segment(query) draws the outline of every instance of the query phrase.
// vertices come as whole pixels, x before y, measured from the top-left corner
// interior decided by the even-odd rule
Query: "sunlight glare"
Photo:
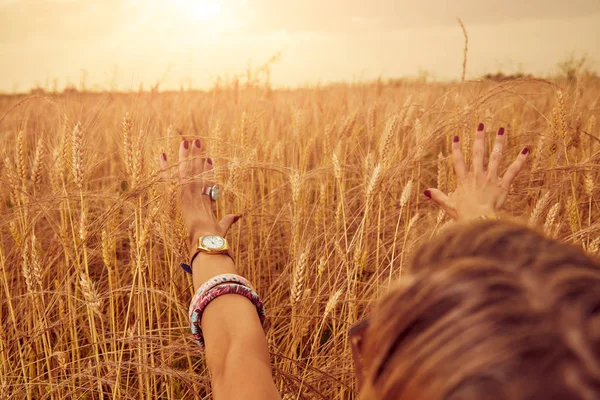
[[[217,21],[221,14],[223,8],[221,3],[217,0],[174,0],[173,4],[179,15],[186,16],[198,22],[213,22]]]

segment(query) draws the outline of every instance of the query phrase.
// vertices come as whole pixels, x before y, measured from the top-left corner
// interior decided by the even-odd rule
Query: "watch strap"
[[[202,252],[206,253],[207,254],[224,254],[228,256],[233,259],[229,250],[225,252],[219,253],[213,253],[207,252],[202,249],[198,248],[192,256],[189,264],[181,263],[180,266],[186,273],[191,274],[193,273],[192,267],[194,259]]]

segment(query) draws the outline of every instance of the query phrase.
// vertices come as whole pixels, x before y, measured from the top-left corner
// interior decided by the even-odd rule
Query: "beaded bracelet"
[[[221,274],[210,279],[198,288],[195,294],[190,303],[189,309],[189,313],[190,319],[192,314],[194,304],[206,293],[216,286],[227,283],[236,283],[249,288],[249,289],[253,290],[252,285],[243,277],[239,275],[233,274]]]
[[[195,339],[202,349],[204,349],[204,338],[200,324],[202,317],[204,311],[210,302],[223,295],[230,294],[238,294],[243,296],[250,300],[255,306],[262,326],[264,326],[265,318],[265,313],[264,306],[257,293],[250,288],[238,283],[229,283],[214,287],[210,290],[202,297],[198,299],[198,303],[194,303],[193,311],[190,316],[190,326],[191,332]]]

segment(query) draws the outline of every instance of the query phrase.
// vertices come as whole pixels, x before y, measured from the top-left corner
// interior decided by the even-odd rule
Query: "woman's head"
[[[363,353],[366,369],[362,399],[452,399],[600,399],[600,263],[576,248],[547,238],[522,225],[505,222],[482,222],[453,227],[421,247],[411,265],[411,276],[404,278],[392,288],[375,309],[365,335]]]

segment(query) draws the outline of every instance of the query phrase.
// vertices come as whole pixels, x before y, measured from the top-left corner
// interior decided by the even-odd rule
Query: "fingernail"
[[[161,156],[164,161],[167,161],[167,157],[165,153],[161,153],[163,154]]]
[[[454,144],[455,143],[459,142],[459,137],[457,136],[455,136],[453,140]]]
[[[234,223],[236,223],[241,217],[241,215],[236,215],[235,217],[234,215],[233,222]]]
[[[199,139],[195,139],[197,140],[194,140],[194,145],[198,148],[202,147],[201,146],[200,140]]]
[[[478,131],[483,131],[484,129],[484,125],[483,123],[479,123],[478,127]]]
[[[186,139],[183,143],[184,148],[187,149],[189,148],[189,143]]]
[[[502,127],[500,128],[499,129],[497,134],[500,136],[504,135],[505,131],[506,130]]]
[[[525,155],[529,153],[529,149],[526,147],[522,150],[521,154]]]
[[[429,198],[431,198],[432,197],[431,192],[430,190],[425,190],[424,193],[425,196]]]
[[[207,158],[206,160],[209,165],[213,165],[213,162],[211,158]]]

